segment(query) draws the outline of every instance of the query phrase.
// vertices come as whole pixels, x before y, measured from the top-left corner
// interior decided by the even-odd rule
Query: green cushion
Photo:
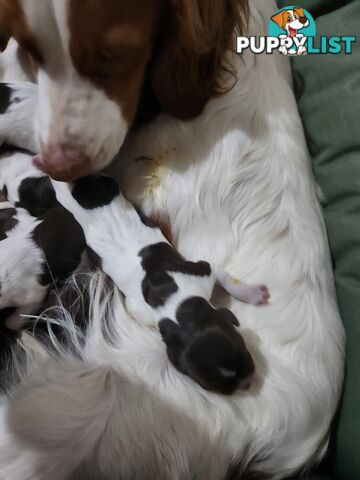
[[[280,7],[284,7],[290,5],[297,5],[308,10],[315,17],[322,15],[335,10],[351,2],[353,0],[303,0],[299,2],[296,2],[280,0],[278,3]],[[345,35],[348,33],[344,32],[342,33]],[[331,34],[334,35],[334,33]]]
[[[295,87],[313,161],[315,176],[325,196],[324,213],[334,262],[335,276],[341,315],[346,329],[347,337],[347,367],[345,391],[337,425],[334,429],[334,449],[331,453],[331,459],[337,477],[342,480],[360,480],[360,475],[360,37],[352,55],[311,55],[293,59]],[[319,35],[360,35],[360,1],[326,0],[303,0],[301,6],[307,8],[314,14],[318,13],[317,24]],[[290,3],[281,1],[282,7]],[[312,6],[317,6],[312,12]]]

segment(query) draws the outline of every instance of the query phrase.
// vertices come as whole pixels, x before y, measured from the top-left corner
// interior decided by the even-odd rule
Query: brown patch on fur
[[[288,13],[286,10],[284,10],[282,11],[271,17],[271,18],[280,28],[284,29],[285,26],[288,20],[287,19],[289,14]]]
[[[15,39],[24,50],[32,56],[33,60],[40,64],[43,63],[43,57],[39,49],[36,41],[27,23],[25,15],[21,5],[20,0],[0,0],[0,49],[3,50],[6,48],[9,38],[14,37]]]
[[[128,1],[108,0],[105,9],[102,0],[70,0],[70,10],[69,23],[71,35],[70,42],[70,53],[77,71],[102,89],[120,105],[128,122],[133,122],[144,81],[146,68],[151,59],[149,75],[155,96],[163,110],[179,118],[188,119],[199,115],[210,97],[224,92],[221,85],[221,72],[232,70],[225,64],[224,55],[232,44],[234,31],[243,32],[248,13],[248,0],[134,0]]]
[[[121,106],[123,113],[128,122],[132,123],[135,115],[145,75],[145,71],[153,50],[161,12],[164,0],[133,0],[129,1],[107,0],[105,8],[103,0],[70,0],[69,24],[71,33],[70,44],[70,55],[78,72],[104,91]]]
[[[153,64],[153,88],[160,104],[165,111],[177,117],[184,119],[192,118],[200,114],[210,97],[224,92],[221,82],[221,75],[224,71],[231,72],[231,67],[225,63],[224,54],[232,47],[234,31],[241,35],[247,22],[248,12],[248,0],[171,0],[166,19],[162,22],[164,26],[159,42],[159,50]]]

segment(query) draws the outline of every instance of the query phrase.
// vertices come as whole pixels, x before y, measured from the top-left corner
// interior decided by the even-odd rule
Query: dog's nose
[[[60,145],[49,145],[44,149],[42,153],[34,157],[33,160],[34,165],[54,179],[53,180],[70,182],[87,175],[91,172],[91,161],[86,155],[69,147],[65,147]]]
[[[305,17],[300,17],[299,20],[301,24],[305,25],[307,23],[308,19],[304,16]]]

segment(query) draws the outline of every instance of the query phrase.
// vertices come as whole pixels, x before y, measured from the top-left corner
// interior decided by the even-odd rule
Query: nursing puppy
[[[26,152],[3,146],[0,150],[0,191],[2,191],[6,199],[12,206],[26,209],[33,217],[39,217],[44,214],[52,207],[56,204],[56,197],[49,178],[32,164],[32,155]]]
[[[46,297],[50,286],[65,279],[80,265],[85,247],[85,240],[81,228],[74,219],[72,215],[61,206],[57,204],[39,219],[34,218],[25,210],[21,208],[14,208],[7,204],[3,204],[4,208],[0,209],[0,262],[1,266],[0,275],[0,309],[12,308],[16,311],[11,311],[5,322],[7,327],[12,330],[18,330],[23,326],[24,322],[22,315],[30,315],[36,313],[41,307]]]
[[[40,280],[44,272],[43,264],[44,260],[40,249],[33,238],[33,234],[40,222],[29,215],[25,210],[12,208],[9,204],[3,204],[0,213],[0,262],[1,266],[0,275],[0,309],[11,309],[5,323],[10,330],[19,330],[23,323],[21,314],[29,315],[37,311],[46,295],[47,287]]]
[[[5,143],[26,149],[32,152],[37,152],[38,146],[35,135],[35,127],[34,116],[38,99],[38,86],[29,82],[13,82],[9,83],[0,83],[0,144]]]
[[[82,229],[71,214],[56,202],[56,197],[49,178],[33,166],[31,154],[7,148],[0,155],[0,188],[8,201],[0,205],[0,293],[0,309],[9,309],[5,324],[11,330],[19,330],[24,324],[22,315],[30,315],[36,313],[43,304],[50,286],[66,278],[80,265],[86,246]]]
[[[232,394],[237,388],[249,388],[255,369],[253,361],[240,334],[234,327],[240,324],[231,311],[224,308],[216,309],[211,305],[210,300],[216,280],[242,300],[256,304],[266,304],[270,296],[265,286],[257,285],[252,286],[240,283],[218,268],[213,271],[207,261],[193,262],[185,260],[167,241],[159,229],[149,219],[138,212],[123,196],[114,180],[104,176],[80,178],[74,185],[52,181],[59,202],[72,213],[83,229],[88,246],[93,250],[93,256],[124,294],[127,309],[138,321],[158,325],[167,349],[169,359],[178,370],[192,378],[204,388],[225,394]]]

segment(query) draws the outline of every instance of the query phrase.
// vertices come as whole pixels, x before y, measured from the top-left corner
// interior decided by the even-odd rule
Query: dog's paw
[[[243,293],[242,298],[243,296],[243,301],[252,305],[260,306],[268,304],[270,298],[270,294],[268,288],[264,285],[246,285],[246,289]]]
[[[288,51],[286,47],[285,46],[281,46],[278,51],[279,51],[279,53],[286,56],[288,55]]]

